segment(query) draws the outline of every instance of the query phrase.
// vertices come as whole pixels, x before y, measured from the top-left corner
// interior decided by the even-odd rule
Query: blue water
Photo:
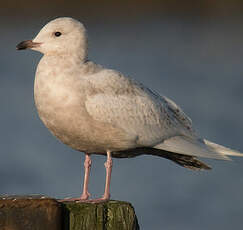
[[[192,119],[195,127],[203,137],[232,148],[243,151],[242,131],[243,127],[243,33],[242,20],[220,21],[209,21],[177,20],[168,19],[143,20],[128,24],[121,24],[86,23],[90,41],[89,58],[109,68],[115,68],[174,100]],[[15,20],[14,23],[1,22],[0,89],[0,108],[1,114],[0,125],[1,144],[0,159],[0,194],[43,194],[59,198],[69,196],[79,196],[81,189],[84,155],[69,148],[54,138],[39,120],[33,101],[33,85],[35,69],[41,55],[30,51],[16,52],[15,45],[20,41],[33,38],[45,21],[41,20],[23,22]],[[214,230],[241,229],[243,222],[243,159],[235,158],[233,162],[204,160],[214,168],[209,172],[194,172],[180,167],[162,158],[147,156],[142,156],[132,159],[115,159],[112,177],[112,199],[116,199],[130,201],[134,206],[142,229],[157,230],[164,229],[168,230],[181,229]],[[95,198],[103,193],[105,174],[103,164],[106,158],[94,155],[91,176],[90,191]]]

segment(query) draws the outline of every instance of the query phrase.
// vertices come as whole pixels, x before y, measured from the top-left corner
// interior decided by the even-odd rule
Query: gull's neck
[[[56,60],[57,62],[61,62],[72,63],[72,65],[81,65],[87,62],[88,58],[86,54],[84,55],[79,53],[75,54],[65,53],[50,53],[46,54],[42,57],[48,60]]]

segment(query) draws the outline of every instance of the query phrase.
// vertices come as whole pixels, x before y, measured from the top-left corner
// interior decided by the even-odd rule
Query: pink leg
[[[91,164],[92,162],[89,154],[85,154],[85,159],[84,163],[85,173],[83,187],[83,192],[81,196],[82,197],[76,198],[66,198],[62,200],[58,200],[61,201],[72,201],[83,202],[87,201],[90,195],[88,191],[89,173],[90,175]]]
[[[105,190],[104,194],[102,198],[106,200],[109,200],[110,198],[110,185],[111,179],[112,165],[112,161],[111,152],[109,151],[107,151],[107,160],[104,165],[105,165],[106,171],[106,177]]]
[[[84,165],[85,171],[85,173],[83,187],[83,192],[80,198],[82,199],[80,200],[87,200],[89,198],[90,194],[88,191],[89,176],[91,167],[91,164],[92,162],[89,154],[86,154]]]
[[[106,179],[104,195],[100,198],[87,201],[90,202],[95,203],[108,201],[110,198],[110,185],[111,179],[112,165],[112,161],[111,152],[109,151],[107,151],[107,160],[104,165],[105,165],[106,171]]]

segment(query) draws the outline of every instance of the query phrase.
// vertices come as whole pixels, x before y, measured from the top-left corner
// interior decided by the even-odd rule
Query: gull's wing
[[[86,109],[89,114],[93,119],[104,123],[108,123],[123,130],[134,139],[135,136],[137,146],[154,146],[171,137],[179,135],[195,136],[190,119],[186,117],[186,116],[179,107],[175,105],[172,101],[153,92],[147,88],[131,79],[125,77],[116,71],[106,70],[103,72],[89,77],[90,85],[92,85],[92,93],[88,94],[88,90],[85,103]]]
[[[168,136],[174,135],[175,131],[171,129],[169,129],[168,124],[166,124],[165,114],[157,108],[159,106],[148,98],[137,95],[126,95],[108,94],[104,94],[100,93],[92,96],[87,97],[87,100],[85,101],[86,109],[90,116],[94,119],[101,122],[110,124],[125,131],[130,138],[136,140],[137,146],[152,146],[160,142]]]
[[[200,157],[210,158],[224,160],[230,160],[230,158],[228,157],[223,153],[212,148],[206,144],[204,140],[197,138],[199,139],[191,139],[187,138],[184,136],[175,136],[163,141],[163,142],[155,146],[154,148],[160,149],[181,154]]]
[[[122,130],[133,140],[135,140],[134,147],[146,146],[186,155],[228,160],[229,158],[224,154],[208,145],[205,141],[199,138],[193,129],[191,120],[186,115],[173,101],[154,92],[140,84],[114,71],[107,71],[99,75],[90,76],[89,80],[93,88],[89,94],[87,90],[85,105],[87,111],[92,118],[103,123],[107,123]]]
[[[196,133],[193,128],[191,119],[184,113],[180,107],[173,102],[173,101],[166,97],[162,97],[157,94],[152,92],[161,102],[166,109],[166,110],[169,115],[171,120],[173,120],[174,124],[180,131],[184,135],[176,135],[165,140],[153,147],[155,148],[177,153],[182,154],[216,159],[226,160],[230,160],[230,158],[226,156],[226,151],[222,151],[217,148],[217,149],[211,145],[208,144],[209,142],[198,137]]]

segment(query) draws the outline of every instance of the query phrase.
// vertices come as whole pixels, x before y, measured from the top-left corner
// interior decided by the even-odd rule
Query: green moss
[[[65,226],[64,230],[139,230],[139,226],[135,212],[131,204],[127,202],[119,201],[110,201],[108,202],[95,204],[91,203],[81,203],[69,202],[63,203],[63,212],[64,226]]]

